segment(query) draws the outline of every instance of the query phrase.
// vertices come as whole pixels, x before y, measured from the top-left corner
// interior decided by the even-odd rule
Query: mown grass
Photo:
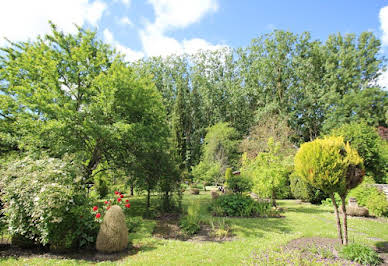
[[[294,253],[286,254],[279,252],[279,247],[296,238],[317,236],[322,237],[336,238],[337,235],[334,216],[330,207],[316,206],[304,203],[300,204],[291,200],[280,200],[279,204],[285,211],[282,218],[227,218],[231,224],[231,228],[235,237],[233,241],[217,242],[199,242],[159,239],[152,237],[152,232],[156,224],[156,220],[146,219],[137,230],[138,231],[129,235],[130,240],[137,250],[133,255],[129,255],[117,261],[98,263],[102,265],[110,265],[114,264],[127,265],[216,265],[261,264],[267,264],[262,261],[258,261],[255,257],[263,252],[268,252],[272,253],[270,264],[294,263],[300,265],[320,264],[320,262],[308,261],[302,259],[299,255]],[[367,219],[350,217],[348,221],[349,227],[349,238],[351,242],[363,243],[372,246],[378,242],[388,241],[388,219]],[[25,264],[32,265],[75,265],[90,264],[92,262],[76,260],[61,260],[42,258],[2,258],[0,264],[5,265]],[[210,193],[201,192],[201,195],[184,194],[184,206],[193,201],[201,206],[201,219],[205,220],[214,219],[208,212],[208,206],[211,200]],[[144,211],[145,206],[143,198],[133,198],[131,202],[131,215],[136,216],[141,215]]]

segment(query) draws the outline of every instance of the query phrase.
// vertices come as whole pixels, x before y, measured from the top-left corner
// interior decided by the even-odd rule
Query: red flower
[[[130,206],[130,203],[129,203],[125,205],[126,208],[130,208],[131,204]]]
[[[117,198],[117,201],[120,202],[121,200],[121,198]]]
[[[106,204],[108,204],[108,201],[103,202]]]
[[[119,196],[122,198],[125,196],[122,194]]]
[[[129,203],[129,201],[130,200],[126,199],[126,203]]]
[[[98,213],[96,214],[96,218],[100,218],[102,216],[100,215],[102,214]]]
[[[97,211],[99,209],[97,208],[99,207],[95,206],[93,207],[93,211]]]
[[[114,192],[116,195],[120,193],[117,191]]]

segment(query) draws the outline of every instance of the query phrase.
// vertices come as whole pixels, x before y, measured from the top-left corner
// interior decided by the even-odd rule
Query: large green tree
[[[0,61],[0,84],[1,92],[10,104],[1,106],[1,114],[14,119],[25,129],[18,145],[26,149],[37,150],[46,150],[53,156],[60,157],[66,153],[75,154],[83,163],[85,181],[90,181],[93,172],[102,161],[118,160],[122,156],[129,158],[136,157],[136,153],[144,149],[149,150],[159,138],[166,138],[165,111],[159,94],[148,76],[139,76],[132,68],[127,66],[120,55],[96,38],[96,33],[79,28],[76,35],[65,34],[56,29],[55,25],[51,25],[52,29],[51,33],[32,42],[10,43],[8,47],[2,49]]]

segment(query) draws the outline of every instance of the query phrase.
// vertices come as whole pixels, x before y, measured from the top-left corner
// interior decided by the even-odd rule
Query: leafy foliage
[[[276,204],[275,201],[281,194],[286,192],[287,190],[288,175],[290,174],[290,162],[289,164],[279,152],[280,147],[279,143],[275,143],[271,137],[268,141],[268,152],[260,152],[254,160],[250,160],[244,156],[243,161],[243,165],[241,173],[242,176],[246,176],[253,181],[253,191],[263,197],[267,197],[271,198],[274,205]]]
[[[345,124],[338,128],[332,130],[330,134],[337,136],[342,136],[346,142],[349,142],[353,148],[355,148],[363,159],[365,167],[366,173],[374,178],[376,182],[382,182],[387,174],[388,176],[388,158],[384,154],[384,150],[382,149],[387,149],[386,145],[384,145],[383,141],[378,134],[375,128],[368,126],[365,122],[361,121],[362,122],[354,122],[347,124]]]
[[[248,177],[243,175],[231,175],[226,181],[226,186],[230,189],[235,193],[239,193],[248,192],[252,190],[253,184],[252,180]]]
[[[308,183],[302,179],[294,172],[289,176],[290,180],[290,187],[292,195],[297,199],[301,199],[302,200],[307,201],[313,204],[321,204],[322,201],[329,197],[329,196],[319,189],[317,189],[313,187]]]
[[[349,143],[345,144],[342,137],[331,137],[323,139],[317,139],[311,142],[302,144],[295,157],[295,170],[298,175],[314,187],[319,189],[329,194],[337,192],[341,195],[345,195],[352,188],[356,186],[361,182],[363,166],[362,158],[358,155],[357,150],[353,149]],[[360,171],[360,173],[353,177],[352,173]]]
[[[194,180],[197,182],[207,183],[214,184],[220,184],[224,181],[223,180],[221,173],[221,167],[219,163],[218,162],[214,163],[211,164],[204,161],[201,161],[200,163],[192,168],[192,175],[194,176]]]
[[[200,206],[199,204],[195,204],[192,202],[188,205],[187,211],[187,215],[181,218],[179,224],[181,228],[186,234],[191,235],[195,234],[196,233],[200,230],[200,224],[201,220],[200,215]]]
[[[80,172],[79,168],[68,160],[62,160],[46,157],[39,159],[31,157],[27,157],[11,163],[5,166],[1,171],[2,200],[7,203],[5,210],[7,219],[9,232],[13,235],[19,235],[26,238],[45,245],[56,246],[63,246],[63,248],[81,247],[95,242],[98,227],[94,222],[93,214],[89,211],[91,207],[85,191],[80,185]]]
[[[370,177],[366,177],[362,184],[350,192],[349,197],[353,197],[357,199],[357,203],[361,206],[363,206],[367,208],[371,214],[379,217],[382,216],[388,216],[388,201],[384,193],[380,191],[375,187],[373,185],[373,179]]]
[[[1,92],[7,99],[7,106],[0,106],[1,114],[5,108],[8,115],[21,125],[18,147],[35,151],[48,150],[51,155],[60,157],[66,153],[76,154],[77,160],[82,162],[85,182],[90,181],[94,170],[102,161],[110,161],[117,167],[122,167],[135,157],[140,156],[134,152],[146,150],[157,147],[160,139],[165,139],[168,133],[165,121],[165,114],[160,96],[148,76],[140,76],[131,68],[107,45],[96,39],[96,33],[79,29],[77,34],[69,35],[57,30],[55,25],[51,25],[52,33],[31,43],[11,43],[8,48],[2,48],[0,63]]]
[[[376,251],[369,247],[361,244],[355,243],[353,243],[346,246],[343,246],[340,252],[340,256],[345,259],[346,259],[365,265],[378,265],[382,262],[378,255]]]
[[[270,202],[260,201],[255,201],[250,197],[245,195],[237,194],[229,194],[220,196],[212,202],[211,209],[212,213],[216,216],[245,217],[267,217],[276,216],[276,211],[272,210]]]

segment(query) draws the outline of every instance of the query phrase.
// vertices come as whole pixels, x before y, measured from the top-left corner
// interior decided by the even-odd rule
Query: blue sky
[[[298,33],[309,30],[315,39],[325,40],[330,33],[359,33],[363,31],[373,31],[383,42],[382,54],[388,55],[388,1],[376,0],[245,0],[238,1],[234,0],[110,0],[3,0],[1,5],[0,24],[0,36],[16,41],[33,39],[39,34],[48,33],[47,21],[51,20],[66,32],[75,32],[74,23],[97,30],[100,38],[109,43],[126,56],[127,60],[134,60],[143,56],[166,55],[173,53],[195,52],[199,49],[216,49],[226,46],[235,48],[248,45],[251,39],[261,34],[270,32],[274,29],[283,29]],[[4,41],[0,40],[0,45],[5,45]],[[388,74],[386,79],[388,85]]]

